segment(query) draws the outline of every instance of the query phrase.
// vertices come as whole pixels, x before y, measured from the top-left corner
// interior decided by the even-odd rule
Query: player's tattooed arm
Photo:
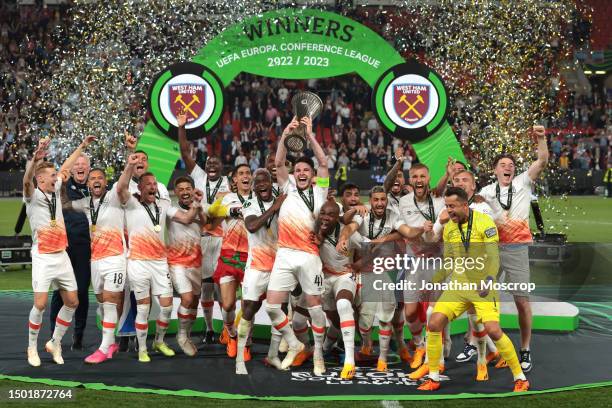
[[[181,157],[186,167],[187,172],[190,174],[196,166],[196,163],[192,156],[192,144],[187,140],[186,133],[185,125],[187,120],[187,116],[184,113],[177,116],[178,126],[178,138],[180,149]]]
[[[543,171],[548,163],[549,155],[545,130],[544,126],[534,126],[531,130],[532,137],[537,140],[537,159],[530,166],[528,170],[528,175],[530,179],[535,181],[540,175]]]
[[[129,199],[130,195],[129,190],[129,183],[132,176],[134,170],[136,166],[140,161],[139,157],[135,153],[128,156],[126,165],[124,170],[120,176],[117,182],[117,193],[120,200],[121,204],[126,204]]]
[[[42,138],[39,142],[38,146],[34,152],[32,159],[28,161],[26,167],[23,179],[23,193],[24,197],[29,198],[31,197],[34,191],[34,185],[33,181],[35,173],[36,166],[44,160],[47,154],[47,149],[51,140],[47,138]]]
[[[96,137],[90,135],[85,137],[85,138],[81,143],[66,160],[62,165],[58,174],[64,182],[68,179],[70,172],[74,164],[78,158],[88,146],[96,140]]]
[[[396,162],[387,174],[384,181],[383,185],[384,189],[387,194],[391,191],[391,187],[392,188],[398,173],[402,167],[405,159],[404,152],[403,148],[399,147],[395,153]]]
[[[284,144],[285,139],[293,130],[299,126],[299,123],[295,117],[293,119],[287,126],[283,131],[281,138],[278,144],[275,157],[275,161],[277,181],[279,186],[283,186],[289,177],[289,172],[286,166],[286,162],[287,150]]]
[[[309,117],[303,117],[300,122],[306,126],[306,133],[310,141],[311,146],[318,163],[317,174],[317,178],[329,178],[328,159],[323,149],[320,145],[316,139],[312,130],[312,119]]]
[[[245,218],[245,227],[249,232],[254,233],[264,226],[270,218],[274,217],[279,210],[286,197],[286,194],[282,194],[277,197],[272,205],[269,209],[265,211],[259,216],[251,215]]]

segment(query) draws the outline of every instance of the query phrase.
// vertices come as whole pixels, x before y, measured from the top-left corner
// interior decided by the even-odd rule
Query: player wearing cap
[[[148,328],[148,317],[150,309],[151,295],[159,297],[160,311],[157,321],[156,333],[153,348],[166,356],[174,356],[174,351],[163,341],[172,311],[172,285],[167,262],[167,253],[165,245],[165,228],[167,215],[171,204],[168,200],[158,198],[158,183],[153,173],[145,173],[140,176],[138,186],[139,193],[134,195],[129,194],[127,181],[132,175],[136,167],[142,166],[142,155],[133,154],[128,157],[125,171],[129,177],[121,177],[117,184],[117,191],[121,202],[125,207],[129,247],[127,266],[128,279],[137,302],[136,327],[139,361],[145,363],[150,362],[146,343]],[[178,212],[170,218],[187,225],[193,221],[198,212],[199,203],[194,202],[188,213]]]
[[[43,315],[48,299],[49,288],[58,288],[64,304],[59,311],[52,337],[45,345],[46,351],[50,353],[55,363],[63,364],[61,341],[69,326],[78,305],[77,286],[70,260],[66,252],[67,238],[62,212],[62,199],[58,197],[62,184],[68,179],[69,171],[83,150],[96,139],[88,135],[61,167],[59,174],[52,163],[44,161],[50,141],[42,138],[35,151],[32,159],[28,161],[23,179],[23,199],[32,232],[32,284],[34,295],[34,303],[29,316],[29,336],[27,352],[28,363],[35,368],[41,364],[37,349],[37,343]]]
[[[281,310],[281,303],[287,302],[289,293],[300,283],[311,319],[315,345],[314,356],[314,373],[319,376],[325,372],[323,356],[323,344],[326,320],[321,304],[321,295],[324,289],[322,267],[318,248],[310,239],[310,235],[314,230],[314,222],[322,205],[326,201],[329,184],[329,175],[326,155],[312,133],[312,121],[308,118],[304,118],[300,121],[306,128],[306,133],[318,162],[316,186],[312,186],[311,182],[314,175],[313,161],[304,157],[297,160],[294,167],[295,184],[291,183],[285,162],[287,153],[284,141],[288,134],[300,125],[295,117],[284,130],[276,152],[277,178],[282,190],[287,196],[279,211],[279,230],[278,249],[267,292],[267,311],[274,327],[279,330],[290,346],[281,368],[288,368],[298,353],[305,347],[296,337],[288,323],[287,315]]]

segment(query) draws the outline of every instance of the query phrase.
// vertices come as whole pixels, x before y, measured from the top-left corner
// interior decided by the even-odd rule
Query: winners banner
[[[411,142],[420,161],[430,166],[433,184],[444,174],[446,161],[449,156],[465,162],[460,146],[446,119],[448,101],[442,79],[431,69],[415,61],[406,62],[386,40],[364,25],[337,14],[313,9],[287,9],[265,12],[229,27],[203,47],[191,61],[173,65],[158,74],[151,86],[148,105],[152,120],[148,122],[137,146],[148,153],[150,169],[162,183],[168,183],[177,160],[180,156],[177,141],[177,113],[182,110],[187,114],[186,135],[192,140],[201,138],[216,125],[222,116],[224,104],[223,89],[242,72],[273,78],[301,80],[332,77],[355,73],[372,87],[372,108],[384,130],[392,135]]]

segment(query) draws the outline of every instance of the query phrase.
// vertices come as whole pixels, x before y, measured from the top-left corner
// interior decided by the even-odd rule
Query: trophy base
[[[307,144],[306,139],[298,135],[294,134],[286,137],[284,141],[284,144],[288,151],[295,153],[302,153],[306,148]]]

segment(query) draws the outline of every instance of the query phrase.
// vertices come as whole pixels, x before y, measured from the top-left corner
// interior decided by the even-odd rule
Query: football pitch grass
[[[156,394],[101,391],[79,388],[72,389],[75,399],[63,403],[89,407],[100,406],[127,407],[142,406],[151,407],[175,405],[190,406],[241,407],[251,407],[263,405],[277,407],[311,407],[326,406],[359,408],[364,407],[408,407],[416,404],[420,407],[473,407],[477,405],[490,405],[498,408],[522,405],[530,407],[572,407],[587,403],[591,407],[600,407],[609,406],[612,399],[612,386],[580,390],[528,395],[519,397],[471,400],[467,399],[459,399],[435,401],[361,401],[311,402],[272,402],[256,400],[217,400],[201,398],[157,395]],[[570,242],[611,242],[612,234],[612,200],[594,196],[583,197],[572,196],[547,198],[539,200],[548,233],[566,233]],[[3,407],[8,402],[23,406],[57,406],[60,400],[44,403],[38,403],[32,400],[20,402],[8,399],[10,390],[57,388],[34,383],[0,380],[0,403]],[[0,273],[0,290],[31,290],[31,280],[29,268],[12,267]],[[13,235],[15,222],[21,207],[21,199],[0,199],[0,235]],[[30,234],[27,222],[23,230],[23,234]],[[206,373],[202,373],[202,379],[205,379]]]

